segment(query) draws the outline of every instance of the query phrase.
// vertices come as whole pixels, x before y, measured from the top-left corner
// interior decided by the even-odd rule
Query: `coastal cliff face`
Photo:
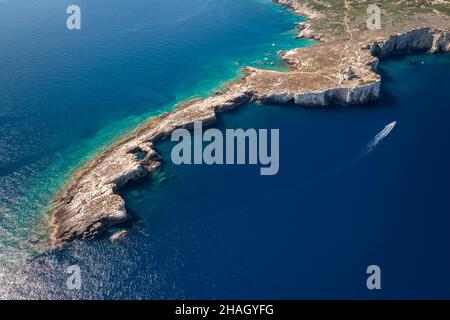
[[[376,57],[385,58],[394,54],[408,54],[414,52],[421,52],[419,51],[434,53],[442,53],[450,51],[450,33],[447,31],[439,30],[431,28],[419,28],[410,31],[391,36],[386,40],[382,42],[375,41],[370,49],[371,53]]]
[[[450,52],[450,35],[448,31],[429,27],[423,27],[401,31],[394,35],[389,35],[376,33],[366,35],[356,42],[350,31],[344,40],[324,40],[321,44],[279,53],[281,58],[290,66],[289,72],[280,72],[250,68],[244,68],[244,77],[229,84],[226,90],[206,99],[194,99],[181,104],[172,111],[152,119],[107,150],[97,156],[74,176],[55,197],[50,214],[52,231],[49,241],[50,248],[55,248],[75,239],[92,237],[110,227],[121,223],[129,218],[124,201],[118,194],[118,190],[130,181],[139,179],[156,168],[161,164],[161,159],[153,147],[153,143],[169,135],[174,130],[181,127],[192,128],[194,121],[202,121],[207,125],[215,122],[217,113],[232,109],[251,100],[267,103],[285,104],[290,103],[308,107],[326,106],[332,104],[348,105],[366,103],[379,97],[381,79],[377,71],[378,60],[392,55],[418,51],[441,52]],[[312,19],[323,16],[294,0],[276,0],[274,1]]]
[[[318,92],[292,93],[288,92],[284,92],[260,96],[258,100],[264,103],[275,104],[282,104],[293,103],[300,106],[313,107],[327,106],[331,104],[337,104],[346,105],[367,103],[379,97],[380,91],[380,80],[373,83],[361,86],[353,87],[333,88]]]

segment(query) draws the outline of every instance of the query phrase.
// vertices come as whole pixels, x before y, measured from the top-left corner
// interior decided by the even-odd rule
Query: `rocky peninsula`
[[[321,40],[317,44],[280,53],[280,58],[290,67],[286,73],[245,67],[241,78],[228,84],[223,90],[208,98],[191,100],[180,104],[172,111],[151,119],[128,136],[119,141],[110,148],[95,157],[75,174],[55,197],[50,212],[51,233],[48,246],[55,248],[78,238],[93,237],[110,227],[121,223],[129,218],[124,201],[117,191],[128,182],[142,178],[161,164],[161,159],[152,145],[167,136],[178,127],[190,128],[196,120],[212,125],[216,120],[217,114],[237,107],[250,101],[281,104],[293,103],[300,106],[313,107],[335,104],[348,105],[366,103],[379,97],[381,78],[377,71],[378,60],[394,54],[407,54],[417,52],[428,52],[433,53],[450,51],[449,13],[438,8],[447,8],[423,1],[418,11],[415,4],[405,10],[405,1],[389,1],[397,3],[401,18],[386,11],[383,14],[383,28],[373,31],[369,30],[365,24],[367,15],[360,10],[363,1],[337,0],[321,1],[273,0],[310,20],[299,26],[299,36]]]

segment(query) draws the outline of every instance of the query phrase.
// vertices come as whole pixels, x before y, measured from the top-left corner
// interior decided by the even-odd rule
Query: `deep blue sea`
[[[165,165],[147,178],[130,185],[121,192],[134,219],[126,225],[128,235],[113,243],[107,237],[74,243],[58,252],[38,257],[40,252],[26,240],[31,236],[45,234],[45,211],[49,200],[74,170],[103,148],[151,116],[170,109],[187,97],[205,96],[225,82],[239,76],[241,66],[283,69],[276,51],[312,44],[294,39],[296,22],[303,20],[266,0],[134,0],[130,1],[2,0],[0,4],[0,298],[82,298],[105,299],[284,298],[367,298],[372,299],[413,298],[450,298],[450,124],[450,55],[421,55],[382,62],[382,100],[365,106],[311,109],[292,106],[247,105],[221,116],[217,127],[280,129],[280,173],[274,177],[260,176],[256,166],[174,166],[170,161],[171,142],[158,143]],[[69,31],[65,28],[66,9],[69,4],[81,5],[83,30]],[[382,267],[382,291],[369,291],[366,287],[366,267],[373,264]],[[82,290],[67,290],[65,268],[78,263],[82,272]],[[385,126],[396,120],[398,126],[370,152],[360,157],[366,147]]]

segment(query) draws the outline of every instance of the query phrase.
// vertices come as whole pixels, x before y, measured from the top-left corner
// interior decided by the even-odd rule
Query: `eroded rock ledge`
[[[174,129],[182,127],[191,127],[195,121],[202,121],[208,124],[215,123],[217,113],[229,110],[252,100],[261,102],[282,104],[291,103],[307,107],[324,106],[334,103],[347,105],[365,103],[379,97],[381,80],[377,70],[378,59],[399,53],[408,53],[417,51],[450,52],[450,32],[430,27],[421,27],[386,37],[382,34],[369,34],[357,41],[332,41],[280,53],[280,57],[290,65],[290,72],[278,72],[249,68],[245,68],[243,77],[227,86],[226,90],[208,98],[188,101],[178,106],[172,111],[150,120],[127,137],[97,156],[76,174],[56,196],[50,214],[52,231],[49,241],[52,249],[78,238],[92,237],[110,227],[124,222],[128,217],[124,201],[116,192],[128,182],[139,179],[159,166],[161,160],[153,147],[153,143],[169,135]],[[314,12],[292,0],[276,0],[299,13],[313,18],[317,17]]]

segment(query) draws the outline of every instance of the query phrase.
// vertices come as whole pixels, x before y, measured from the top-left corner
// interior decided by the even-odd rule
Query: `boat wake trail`
[[[326,177],[330,175],[335,174],[353,165],[361,160],[368,155],[373,152],[380,142],[382,142],[392,131],[395,127],[398,122],[394,121],[385,126],[366,146],[355,158],[349,161],[334,169],[328,171],[320,175],[314,179],[316,183],[317,182]]]
[[[352,164],[359,161],[366,156],[373,152],[379,143],[387,137],[392,131],[395,127],[397,123],[395,120],[394,122],[390,123],[384,127],[384,129],[379,132],[367,145],[363,151],[350,163]]]

